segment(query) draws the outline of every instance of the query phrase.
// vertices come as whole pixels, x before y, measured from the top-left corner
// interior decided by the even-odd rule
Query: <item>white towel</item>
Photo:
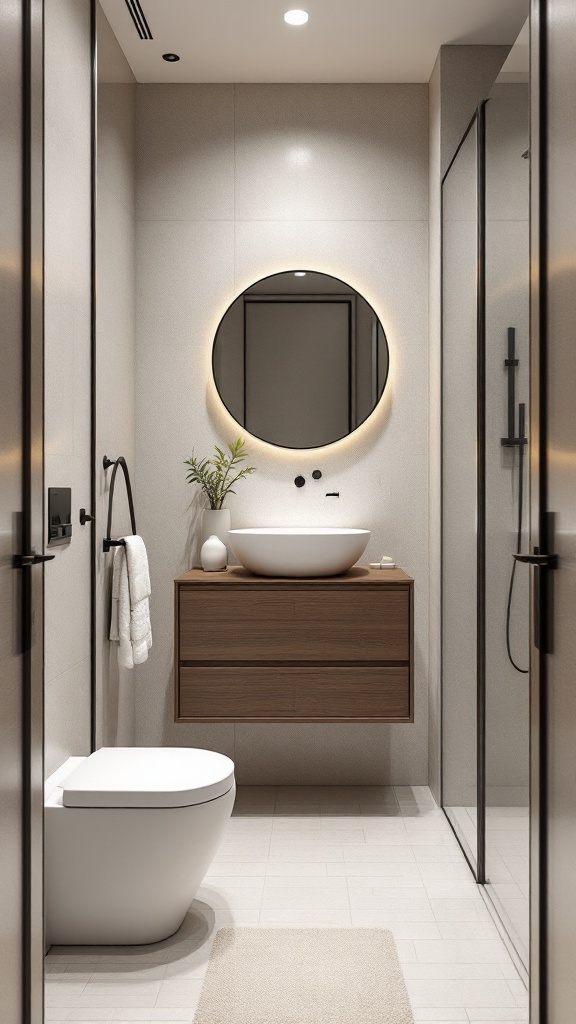
[[[152,645],[152,637],[150,620],[149,599],[151,591],[147,555],[143,540],[138,536],[129,536],[124,538],[125,544],[114,548],[112,587],[112,596],[110,640],[118,642],[118,662],[121,667],[130,668],[147,660],[148,652]]]

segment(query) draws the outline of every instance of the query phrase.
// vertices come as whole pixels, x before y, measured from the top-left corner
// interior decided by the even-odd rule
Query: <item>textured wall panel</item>
[[[149,661],[136,672],[136,741],[140,744],[194,744],[210,746],[235,756],[241,783],[427,783],[428,532],[428,208],[427,89],[423,86],[141,86],[137,86],[137,248],[136,512],[151,560],[154,645]],[[414,726],[186,726],[173,724],[172,578],[198,562],[197,536],[199,503],[186,483],[182,462],[194,448],[201,454],[242,432],[221,405],[211,379],[211,346],[219,319],[236,294],[262,276],[301,265],[334,274],[357,288],[376,309],[388,335],[392,363],[385,397],[374,416],[350,438],[316,453],[281,451],[249,438],[250,457],[258,470],[230,501],[234,526],[283,524],[368,526],[374,533],[365,561],[390,553],[416,580],[416,720]],[[322,481],[297,490],[292,480],[299,471],[308,477],[317,465],[324,473]],[[325,498],[327,490],[340,490],[340,499]]]

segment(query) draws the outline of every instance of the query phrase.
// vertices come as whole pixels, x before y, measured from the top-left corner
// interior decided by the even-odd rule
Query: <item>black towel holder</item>
[[[122,468],[125,480],[127,494],[130,514],[132,534],[136,535],[136,526],[133,499],[130,478],[126,461],[122,456],[113,461],[104,455],[103,462],[103,467],[106,471],[110,466],[114,466],[110,482],[109,498],[106,536],[103,541],[103,552],[109,552],[112,547],[125,546],[125,541],[122,539],[111,539],[112,515],[114,490],[116,474],[119,466]]]

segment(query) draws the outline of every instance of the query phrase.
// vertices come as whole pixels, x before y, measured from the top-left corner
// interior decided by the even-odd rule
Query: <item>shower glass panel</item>
[[[443,806],[469,860],[476,870],[477,844],[476,831],[478,766],[477,718],[477,300],[478,259],[477,254],[477,123],[475,119],[463,141],[443,182],[442,197],[443,322],[442,419],[443,452],[442,457],[443,546],[442,563],[442,605],[443,689],[442,733]]]
[[[486,220],[485,225],[486,325],[486,564],[485,803],[485,870],[487,890],[520,956],[528,966],[528,904],[529,694],[529,568],[518,563],[511,588],[512,554],[521,548],[528,551],[528,463],[527,452],[529,381],[529,86],[516,71],[512,80],[497,81],[485,109]]]
[[[458,839],[518,955],[528,970],[529,914],[529,572],[512,557],[528,548],[529,354],[529,129],[528,30],[523,28],[487,101],[482,103],[444,179],[442,189],[443,358],[442,379],[442,665],[442,804]]]

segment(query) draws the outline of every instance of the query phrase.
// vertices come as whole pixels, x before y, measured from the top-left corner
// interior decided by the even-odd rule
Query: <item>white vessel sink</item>
[[[258,575],[292,577],[317,577],[338,575],[347,571],[363,554],[371,534],[369,530],[361,529],[301,527],[291,528],[276,527],[229,530],[228,535],[231,549],[234,555],[246,569]]]

